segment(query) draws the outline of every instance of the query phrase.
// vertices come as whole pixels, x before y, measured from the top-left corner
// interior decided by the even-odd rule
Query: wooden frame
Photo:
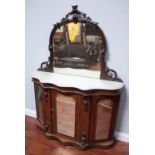
[[[78,6],[76,5],[74,6],[72,6],[72,11],[67,14],[61,21],[55,24],[53,30],[51,32],[49,40],[49,47],[50,55],[48,59],[48,61],[44,62],[41,63],[41,67],[38,70],[50,72],[53,72],[53,61],[54,63],[53,56],[53,38],[56,31],[59,28],[63,25],[65,25],[72,22],[77,23],[87,23],[92,25],[95,26],[96,29],[102,38],[103,46],[103,51],[100,57],[101,69],[100,79],[106,79],[111,80],[120,81],[122,80],[117,77],[117,74],[115,70],[111,69],[108,68],[105,61],[105,56],[107,52],[107,47],[106,40],[105,36],[103,32],[96,22],[92,21],[93,20],[84,13],[78,10]]]

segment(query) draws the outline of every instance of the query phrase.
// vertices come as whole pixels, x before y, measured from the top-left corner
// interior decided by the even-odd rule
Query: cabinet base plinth
[[[87,144],[83,145],[80,143],[70,139],[71,138],[60,137],[62,136],[51,134],[46,132],[45,135],[46,135],[48,139],[53,139],[58,141],[64,145],[67,146],[75,146],[81,149],[81,150],[85,150],[89,148],[89,145]]]
[[[93,144],[86,144],[88,143],[83,144],[81,143],[66,137],[64,137],[57,135],[46,132],[45,132],[45,136],[46,135],[48,139],[51,139],[59,141],[61,143],[66,146],[75,146],[82,150],[87,150],[89,148],[95,148],[108,149],[114,145],[115,143],[115,139],[111,140],[107,140],[102,142],[96,142]],[[37,127],[43,131],[44,131],[46,130],[44,129],[45,127],[38,121],[37,120],[36,125]]]
[[[96,148],[107,149],[111,147],[115,144],[115,140],[110,140],[103,142],[95,143],[91,145],[92,144],[89,144],[85,143],[87,144],[82,144],[73,140],[69,139],[70,138],[65,138],[60,136],[47,133],[45,133],[48,139],[53,139],[58,141],[64,145],[67,146],[75,146],[82,150],[87,150],[89,148]]]
[[[97,148],[108,149],[112,147],[115,143],[115,140],[108,140],[108,141],[96,143],[95,144],[94,143],[92,147]]]

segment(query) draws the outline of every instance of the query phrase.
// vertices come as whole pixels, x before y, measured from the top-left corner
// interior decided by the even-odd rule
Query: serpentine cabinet
[[[117,72],[107,67],[104,59],[106,51],[106,44],[104,35],[99,26],[83,13],[78,10],[74,5],[72,11],[66,15],[66,17],[62,19],[60,23],[55,24],[50,36],[49,46],[50,56],[48,61],[42,63],[40,68],[32,74],[32,80],[34,83],[35,99],[36,103],[37,119],[36,123],[39,128],[43,130],[47,138],[57,140],[61,142],[65,145],[73,145],[78,147],[83,150],[87,149],[91,147],[108,148],[113,145],[115,141],[114,134],[118,108],[121,91],[123,87],[123,81],[117,77]],[[71,34],[69,30],[70,22],[75,29]]]

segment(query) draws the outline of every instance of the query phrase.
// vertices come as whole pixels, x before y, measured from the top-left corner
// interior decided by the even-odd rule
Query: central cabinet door
[[[51,107],[53,108],[51,108],[53,127],[53,133],[57,135],[64,136],[66,136],[74,139],[77,137],[76,132],[77,134],[76,128],[77,130],[76,118],[77,118],[79,114],[78,113],[78,107],[80,100],[80,96],[76,95],[69,95],[63,94],[57,91],[53,91],[51,95],[52,95],[52,99],[53,101]]]
[[[72,137],[76,136],[75,135],[75,117],[76,103],[76,99],[72,96],[65,96],[61,94],[57,93],[56,96],[56,117],[57,133],[58,133]]]

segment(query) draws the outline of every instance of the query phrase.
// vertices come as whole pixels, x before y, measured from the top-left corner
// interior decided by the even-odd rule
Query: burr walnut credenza
[[[96,22],[95,22],[84,13],[78,10],[77,6],[73,6],[71,11],[59,22],[55,24],[51,32],[49,42],[49,47],[50,55],[48,61],[41,63],[40,68],[32,74],[32,81],[34,82],[35,98],[36,103],[37,119],[36,123],[39,128],[43,130],[47,138],[57,140],[61,142],[65,145],[73,145],[78,147],[83,150],[87,149],[91,147],[108,148],[115,143],[114,133],[120,96],[123,85],[122,80],[118,78],[116,71],[108,68],[105,61],[105,57],[107,50],[105,37],[101,29]]]

